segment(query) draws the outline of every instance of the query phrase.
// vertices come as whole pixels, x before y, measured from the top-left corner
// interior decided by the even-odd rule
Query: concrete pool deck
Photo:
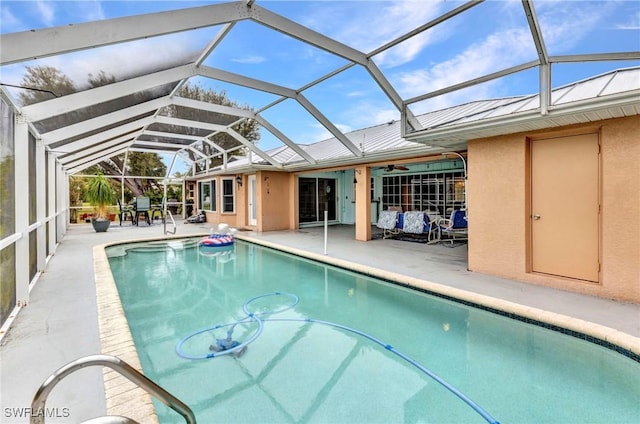
[[[21,310],[0,344],[0,403],[3,423],[22,423],[28,421],[29,408],[35,392],[45,378],[62,365],[84,356],[104,352],[105,336],[101,342],[95,281],[93,251],[95,245],[135,239],[162,237],[163,225],[133,227],[129,224],[113,227],[106,233],[95,233],[90,225],[80,224],[71,226],[42,275],[32,289],[30,305]],[[582,324],[593,323],[592,327],[618,334],[626,341],[638,342],[640,335],[640,305],[613,301],[513,281],[466,271],[466,245],[449,247],[379,239],[366,243],[354,241],[354,227],[336,226],[329,229],[327,256],[324,253],[323,228],[315,228],[264,233],[239,232],[240,237],[302,253],[342,265],[348,262],[363,270],[393,277],[399,276],[410,285],[426,284],[428,289],[447,290],[490,302],[495,298],[511,303],[522,310],[546,311],[549,316],[573,317]],[[107,402],[101,368],[80,371],[63,380],[53,391],[47,404],[49,416],[47,422],[77,422],[106,414]],[[177,235],[182,236],[207,233],[211,224],[179,224]],[[116,336],[113,340],[117,349],[120,343]]]

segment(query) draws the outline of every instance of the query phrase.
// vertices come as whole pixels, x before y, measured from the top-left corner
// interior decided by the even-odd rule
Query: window
[[[216,212],[217,212],[217,180],[213,180],[209,183],[211,183],[211,211]]]
[[[224,178],[221,180],[222,184],[222,213],[235,213],[235,192],[234,188],[235,178]]]
[[[441,173],[383,176],[383,193],[382,200],[384,209],[391,207],[401,207],[403,211],[429,211],[436,212],[442,216],[448,216],[452,210],[463,208],[465,195],[465,184],[463,172],[441,172]]]
[[[198,208],[202,210],[211,210],[212,205],[211,186],[211,181],[205,182],[199,182],[199,193]]]
[[[213,181],[201,182],[199,184],[199,199],[198,208],[202,210],[207,210],[215,212],[217,211],[217,199],[216,180],[211,180]]]
[[[206,210],[214,212],[218,211],[217,210],[217,180],[210,180],[212,181],[200,182],[198,184],[199,195],[198,202],[198,209],[202,210]]]

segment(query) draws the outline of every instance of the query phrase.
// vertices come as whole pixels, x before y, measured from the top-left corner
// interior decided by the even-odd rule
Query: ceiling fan
[[[410,169],[405,166],[401,165],[397,165],[389,164],[384,169],[385,172],[390,172],[395,170],[402,171],[407,171]]]

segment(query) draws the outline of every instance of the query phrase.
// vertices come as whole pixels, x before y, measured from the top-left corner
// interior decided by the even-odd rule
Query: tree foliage
[[[39,65],[26,68],[21,85],[32,89],[21,91],[19,97],[23,105],[27,105],[74,93],[80,90],[69,77],[54,67]],[[174,86],[169,86],[154,90],[147,90],[130,94],[117,99],[84,108],[34,123],[39,131],[46,132],[125,108],[157,97],[159,92],[169,92]],[[129,175],[136,176],[164,177],[168,169],[157,153],[128,152],[126,165],[124,161],[124,153],[107,159],[87,169],[86,173],[100,173],[113,176]],[[259,140],[260,136],[258,123],[253,120],[239,120],[237,116],[174,105],[164,108],[161,114],[182,119],[212,123],[231,127],[251,143]],[[224,90],[220,92],[187,83],[182,86],[179,95],[183,97],[209,103],[245,109],[250,109],[230,100]],[[222,150],[232,149],[242,145],[239,141],[223,132],[212,134],[201,129],[162,124],[153,124],[154,129],[206,137]],[[133,178],[124,178],[125,191],[124,196],[125,200],[153,191],[158,192],[161,188],[157,179]],[[101,71],[96,74],[88,74],[87,81],[84,87],[94,88],[116,83],[116,77]],[[208,143],[202,143],[201,149],[206,156],[213,156],[220,152]],[[222,156],[209,158],[209,166],[216,166],[222,163]],[[231,153],[238,156],[246,154],[246,147],[241,147]],[[202,160],[201,156],[195,156],[193,152],[187,151],[193,161]],[[104,129],[96,128],[92,133],[82,134],[83,138]],[[61,144],[74,141],[64,139]]]
[[[19,99],[23,105],[28,105],[51,99],[55,97],[59,97],[77,92],[77,90],[70,78],[69,78],[56,68],[49,66],[40,65],[38,66],[27,66],[25,74],[20,85],[30,89],[22,90],[19,94]]]
[[[239,120],[238,117],[220,113],[178,106],[168,106],[166,110],[167,115],[183,119],[201,121],[226,126],[234,124],[230,127],[250,142],[254,143],[260,139],[259,125],[257,121],[250,119]],[[185,83],[178,94],[182,97],[214,104],[242,109],[251,110],[249,106],[243,106],[229,99],[225,90],[217,92],[196,84]],[[223,150],[232,149],[243,145],[237,140],[223,131],[211,135],[207,134],[210,141]],[[216,148],[207,143],[202,143],[201,149],[205,155],[210,156],[220,153]],[[209,166],[213,167],[222,164],[223,159],[221,155],[209,159]],[[248,149],[242,146],[239,150],[234,150],[232,154],[238,156],[245,156]],[[204,135],[198,129],[192,128],[188,135]],[[202,159],[189,152],[190,158],[194,161]],[[182,132],[177,127],[171,130]]]
[[[87,186],[86,197],[89,202],[96,208],[96,219],[106,219],[109,206],[113,205],[116,201],[115,193],[110,180],[101,173],[100,173],[89,179]]]
[[[117,82],[113,75],[109,76],[103,71],[101,71],[95,76],[89,72],[88,77],[88,82],[91,88],[95,88]]]
[[[24,106],[52,99],[54,95],[58,97],[79,91],[71,79],[54,67],[41,65],[26,68],[26,72],[22,79],[21,86],[30,88],[32,90],[22,90],[18,97]],[[166,167],[158,154],[152,153],[131,152],[128,156],[128,161],[126,173],[130,175],[136,175],[162,177],[166,172]],[[65,115],[51,118],[45,122],[35,126],[44,131],[50,131],[92,116],[110,112],[108,110],[100,110],[103,104],[82,110]],[[99,164],[89,168],[85,171],[91,174],[102,173],[106,175],[121,176],[124,168],[124,154],[111,158],[107,158]],[[127,193],[126,198],[141,195],[147,191],[158,187],[156,180],[138,179],[125,179],[125,185]],[[116,78],[101,71],[97,75],[88,74],[87,84],[89,88],[95,88],[116,82]],[[85,192],[84,182],[81,186],[80,193],[73,193],[72,201],[82,196]]]

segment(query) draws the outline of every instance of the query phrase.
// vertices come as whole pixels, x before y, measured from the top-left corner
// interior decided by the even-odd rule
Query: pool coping
[[[503,315],[515,319],[554,330],[604,346],[640,363],[640,338],[606,326],[561,314],[451,287],[441,284],[363,265],[348,261],[295,248],[241,234],[236,234],[237,239],[374,277],[390,282]],[[117,356],[142,373],[142,369],[139,358],[111,271],[106,251],[107,247],[137,242],[192,238],[208,235],[208,233],[198,234],[143,238],[112,242],[94,246],[93,250],[96,293],[101,347],[102,353]],[[140,422],[158,424],[158,418],[150,394],[110,369],[104,369],[103,374],[108,415],[122,415]]]
[[[94,246],[93,251],[100,345],[102,354],[116,356],[127,363],[139,372],[143,372],[139,358],[121,302],[106,252],[107,247],[122,243],[114,242]],[[103,368],[103,379],[105,388],[106,408],[107,415],[128,417],[138,422],[154,424],[160,424],[150,394],[117,372],[109,368]]]

